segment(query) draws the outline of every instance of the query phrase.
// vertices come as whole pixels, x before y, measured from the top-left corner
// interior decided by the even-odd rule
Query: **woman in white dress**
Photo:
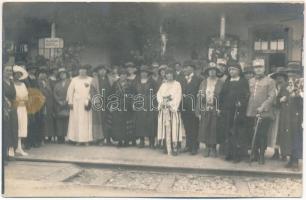
[[[166,82],[162,83],[157,93],[157,98],[159,111],[158,118],[158,130],[157,134],[158,136],[158,140],[164,144],[164,153],[168,153],[168,155],[172,154],[172,155],[176,156],[178,152],[178,143],[182,141],[183,136],[185,133],[183,125],[180,114],[178,110],[181,101],[182,95],[182,91],[180,83],[174,79],[174,70],[169,67],[166,71]]]
[[[68,140],[74,142],[78,145],[82,143],[88,146],[93,139],[92,130],[92,115],[90,94],[90,90],[92,82],[92,77],[87,75],[89,69],[87,65],[80,67],[78,76],[73,78],[72,79],[67,92],[67,99],[70,109],[69,121],[67,137]]]
[[[14,84],[16,92],[16,98],[15,105],[17,109],[18,127],[18,145],[16,151],[16,153],[20,154],[23,156],[29,155],[27,153],[23,151],[22,146],[22,139],[27,137],[28,131],[27,132],[28,126],[28,118],[27,113],[26,104],[28,100],[28,91],[25,85],[22,81],[23,80],[24,80],[28,77],[28,73],[27,72],[23,67],[15,65],[14,67],[13,65],[14,79]]]

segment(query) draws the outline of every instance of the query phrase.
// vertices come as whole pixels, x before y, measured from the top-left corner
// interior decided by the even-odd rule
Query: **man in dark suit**
[[[175,64],[174,62],[175,73],[175,77],[174,77],[176,81],[181,82],[184,77],[183,68],[180,62],[176,62]]]
[[[197,142],[198,136],[198,123],[199,123],[198,119],[195,115],[195,109],[197,97],[197,95],[200,83],[201,83],[201,79],[194,74],[195,66],[191,64],[186,64],[184,68],[184,73],[185,77],[181,79],[180,84],[181,82],[183,97],[182,96],[181,108],[182,118],[184,125],[186,133],[186,146],[184,150],[184,152],[189,152],[193,155],[197,154],[197,152],[199,145],[198,140]]]

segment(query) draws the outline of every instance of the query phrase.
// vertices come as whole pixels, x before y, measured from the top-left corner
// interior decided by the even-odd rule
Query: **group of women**
[[[115,141],[118,147],[133,146],[145,147],[147,137],[149,148],[162,148],[165,153],[177,155],[182,147],[183,138],[187,138],[183,152],[190,152],[193,156],[200,147],[199,143],[205,143],[204,157],[217,157],[217,147],[219,143],[219,154],[224,154],[227,160],[240,161],[250,147],[253,124],[248,122],[256,117],[248,116],[248,112],[254,107],[254,102],[258,104],[256,108],[258,113],[273,109],[274,115],[269,131],[268,140],[276,150],[273,158],[277,158],[280,152],[283,157],[291,156],[290,167],[298,157],[295,153],[300,131],[302,122],[300,117],[294,124],[287,111],[293,112],[292,107],[296,107],[292,115],[298,115],[302,105],[302,90],[297,90],[296,85],[301,83],[297,77],[300,73],[278,72],[273,73],[271,77],[277,85],[273,94],[267,94],[267,101],[262,97],[256,97],[256,90],[251,88],[266,87],[262,82],[254,85],[251,80],[260,80],[267,76],[259,73],[262,66],[254,65],[254,71],[247,71],[243,72],[239,64],[235,62],[226,63],[221,60],[200,70],[192,64],[188,63],[183,66],[178,62],[171,67],[154,63],[150,66],[144,65],[138,67],[130,62],[121,67],[100,65],[93,68],[89,65],[83,65],[76,69],[70,71],[63,68],[50,71],[45,67],[37,68],[33,66],[5,66],[3,83],[4,89],[4,119],[5,144],[4,149],[8,156],[12,156],[16,153],[23,155],[28,155],[23,149],[38,147],[45,143],[57,142],[62,143],[67,142],[77,145],[112,145]],[[268,100],[271,105],[261,108],[257,101],[267,104]],[[262,152],[259,137],[258,142],[260,152]],[[250,128],[244,124],[252,124]],[[283,134],[287,131],[292,134]]]

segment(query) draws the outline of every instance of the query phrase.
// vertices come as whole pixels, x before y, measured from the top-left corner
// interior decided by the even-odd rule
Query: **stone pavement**
[[[112,146],[76,146],[65,144],[46,144],[42,147],[38,148],[33,148],[28,151],[29,156],[17,157],[17,160],[62,162],[84,164],[107,165],[142,167],[166,169],[189,170],[211,172],[216,172],[220,171],[228,173],[241,173],[266,174],[271,175],[275,174],[296,175],[302,175],[302,162],[300,162],[300,171],[294,171],[283,167],[287,162],[269,160],[273,152],[268,151],[266,155],[266,165],[260,165],[255,161],[251,165],[245,161],[235,164],[231,162],[224,161],[224,158],[204,158],[201,150],[197,155],[193,156],[186,153],[182,153],[175,157],[164,154],[159,150],[154,150],[147,148],[140,149],[136,147],[119,148]]]
[[[5,197],[301,197],[302,193],[302,178],[290,178],[268,177],[249,176],[217,175],[190,173],[164,172],[118,169],[82,168],[74,164],[14,161],[5,166]]]

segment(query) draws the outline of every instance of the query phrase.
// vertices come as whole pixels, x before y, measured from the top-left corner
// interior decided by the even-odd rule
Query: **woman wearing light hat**
[[[14,78],[14,82],[16,93],[16,97],[15,104],[17,107],[18,127],[18,145],[15,153],[19,153],[23,156],[29,155],[22,149],[22,139],[27,137],[28,131],[27,132],[28,126],[28,118],[27,113],[26,104],[28,100],[28,91],[25,85],[22,81],[26,79],[28,77],[28,73],[27,72],[23,67],[15,65],[14,67],[13,65]]]
[[[216,144],[217,146],[217,120],[219,112],[219,94],[221,90],[222,86],[222,82],[217,76],[219,69],[217,68],[215,63],[210,63],[210,65],[204,72],[205,75],[208,76],[207,79],[203,80],[200,85],[197,98],[196,113],[197,117],[200,119],[199,128],[199,142],[205,143],[206,147],[204,151],[204,157],[216,157],[217,155]]]

